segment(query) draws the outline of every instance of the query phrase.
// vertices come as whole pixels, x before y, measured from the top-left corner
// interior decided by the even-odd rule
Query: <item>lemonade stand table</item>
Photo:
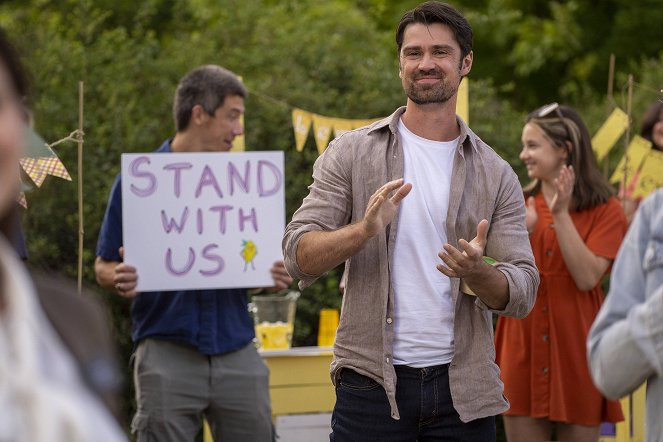
[[[335,391],[330,379],[329,370],[332,357],[332,347],[296,347],[282,350],[261,350],[260,354],[270,370],[270,378],[269,382],[273,416],[288,414],[328,412],[332,411],[335,401]]]

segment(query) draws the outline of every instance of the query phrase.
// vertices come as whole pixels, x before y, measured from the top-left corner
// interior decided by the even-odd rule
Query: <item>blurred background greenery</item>
[[[85,80],[85,152],[84,156],[85,230],[84,281],[95,288],[93,265],[97,235],[121,152],[149,152],[174,133],[171,111],[173,95],[178,79],[195,65],[218,63],[242,76],[251,93],[246,102],[246,149],[285,151],[287,220],[299,205],[311,181],[311,167],[318,155],[312,136],[301,153],[295,152],[290,106],[329,116],[347,118],[375,118],[387,115],[405,102],[398,74],[394,29],[402,13],[420,2],[409,0],[141,0],[4,0],[0,5],[0,23],[20,48],[32,77],[32,103],[37,131],[48,141],[60,140],[78,126],[77,81]],[[623,92],[627,74],[635,75],[634,126],[663,85],[663,51],[660,43],[663,0],[585,0],[563,1],[519,0],[464,0],[452,2],[466,14],[475,31],[474,64],[470,77],[470,123],[473,129],[514,167],[525,184],[525,172],[518,159],[520,131],[525,113],[545,103],[557,101],[577,107],[594,133],[615,105],[606,98],[610,53],[616,56],[615,103],[625,108]],[[49,177],[40,190],[28,194],[29,210],[23,216],[31,263],[76,277],[78,228],[76,185],[76,145],[64,143],[55,149],[74,179],[71,183]],[[294,345],[316,345],[319,309],[341,306],[338,282],[342,270],[336,268],[305,291],[299,300]],[[117,338],[126,362],[131,351],[128,301],[109,294],[104,297],[112,313]],[[621,155],[622,148],[613,151],[607,161],[612,169]],[[131,385],[127,387],[127,414],[131,413]]]

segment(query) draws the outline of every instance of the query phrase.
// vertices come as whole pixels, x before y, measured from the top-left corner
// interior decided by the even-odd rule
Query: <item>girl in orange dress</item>
[[[495,338],[498,362],[505,387],[505,395],[512,407],[503,415],[508,442],[550,441],[554,430],[559,441],[598,441],[600,422],[616,422],[623,419],[619,402],[606,400],[593,385],[587,364],[586,341],[589,330],[603,300],[600,282],[615,257],[627,228],[627,221],[613,190],[598,170],[587,128],[573,109],[552,103],[528,115],[522,134],[522,151],[520,155],[533,182],[524,189],[526,200],[526,220],[532,248],[541,279],[535,306],[529,316],[523,319],[499,317]]]

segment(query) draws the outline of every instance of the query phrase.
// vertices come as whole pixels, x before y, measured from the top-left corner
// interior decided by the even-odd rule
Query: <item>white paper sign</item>
[[[138,269],[138,291],[224,288],[265,287],[274,285],[269,270],[274,262],[282,259],[281,244],[285,220],[283,151],[220,153],[159,153],[122,155],[123,240],[125,250],[124,261]]]

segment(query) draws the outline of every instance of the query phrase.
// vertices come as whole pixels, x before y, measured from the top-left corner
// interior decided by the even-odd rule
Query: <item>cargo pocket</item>
[[[143,413],[137,412],[132,421],[131,427],[132,433],[135,437],[137,442],[152,442],[157,440],[151,436],[149,426],[149,416]]]

